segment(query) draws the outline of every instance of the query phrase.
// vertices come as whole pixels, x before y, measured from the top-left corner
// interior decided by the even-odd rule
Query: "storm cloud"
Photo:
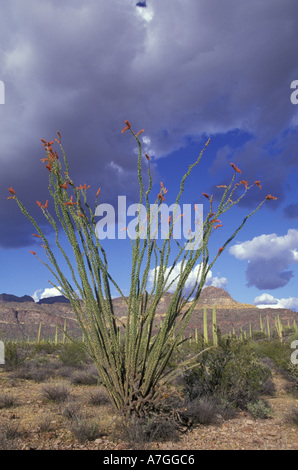
[[[63,1],[13,0],[2,5],[0,24],[0,78],[5,85],[5,105],[1,105],[0,154],[1,163],[0,186],[1,247],[15,247],[28,244],[31,228],[7,198],[7,187],[13,186],[24,203],[32,207],[32,214],[40,220],[40,212],[34,202],[47,199],[47,175],[39,159],[43,157],[40,139],[53,140],[59,130],[75,176],[80,184],[87,181],[95,191],[101,186],[104,200],[113,202],[117,195],[127,193],[133,198],[136,193],[134,145],[128,135],[121,135],[124,119],[130,119],[136,131],[145,127],[146,142],[151,142],[152,163],[185,145],[186,139],[196,139],[237,129],[251,137],[242,147],[228,151],[224,159],[215,154],[211,171],[221,171],[231,159],[244,169],[251,179],[262,179],[263,186],[279,197],[277,204],[284,200],[284,183],[297,161],[297,135],[290,130],[297,124],[297,110],[290,100],[290,84],[298,75],[297,0],[271,0],[243,2],[212,0],[193,1],[187,0],[152,0],[145,2],[115,0]],[[288,281],[290,274],[280,266],[277,284]],[[247,197],[247,204],[255,203]],[[252,263],[248,270],[255,270]]]

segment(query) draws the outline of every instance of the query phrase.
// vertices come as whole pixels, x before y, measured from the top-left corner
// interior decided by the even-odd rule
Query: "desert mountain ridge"
[[[31,296],[27,295],[21,296],[21,297],[11,294],[2,293],[1,295],[0,293],[0,303],[4,303],[15,302],[19,303],[28,302],[33,302],[39,304],[51,304],[59,302],[64,303],[69,303],[69,301],[66,297],[62,295],[43,298],[36,302],[34,300]]]
[[[36,303],[31,296],[18,297],[11,294],[0,294],[0,339],[36,339],[38,331],[41,325],[41,338],[53,340],[56,332],[57,324],[62,328],[66,327],[68,333],[77,337],[82,337],[79,326],[68,300],[64,296],[50,297]],[[203,331],[203,315],[204,307],[206,307],[210,332],[212,327],[212,309],[216,304],[217,318],[217,325],[223,334],[230,332],[234,328],[237,334],[241,329],[248,331],[250,327],[256,330],[260,330],[260,317],[264,324],[270,323],[270,328],[274,329],[277,314],[284,324],[292,326],[294,320],[298,325],[298,313],[289,309],[259,308],[252,304],[241,303],[234,300],[225,289],[210,286],[203,289],[198,303],[195,308],[191,319],[185,331],[185,335],[193,335],[196,329],[199,333]],[[172,296],[172,293],[165,293],[161,299],[156,311],[156,327],[163,319]],[[126,318],[126,303],[120,296],[112,300],[116,317],[125,324]],[[63,333],[59,331],[60,338]]]

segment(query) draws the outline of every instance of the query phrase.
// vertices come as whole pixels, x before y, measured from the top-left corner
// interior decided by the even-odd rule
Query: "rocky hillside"
[[[42,338],[53,339],[55,334],[57,324],[63,328],[66,321],[66,329],[70,334],[81,337],[81,333],[70,305],[65,298],[62,299],[58,297],[47,299],[46,303],[35,303],[32,298],[11,296],[3,293],[0,297],[0,339],[7,339],[11,338],[18,339],[36,339],[40,324]],[[248,332],[250,323],[255,330],[260,330],[260,315],[264,324],[267,325],[267,317],[271,328],[274,329],[275,319],[278,314],[284,325],[293,325],[293,319],[298,325],[298,313],[288,309],[259,309],[251,304],[243,304],[234,300],[226,290],[213,287],[206,287],[202,292],[200,300],[195,309],[191,320],[186,331],[186,335],[193,335],[196,328],[200,334],[203,330],[203,308],[207,307],[209,330],[211,335],[213,305],[216,305],[217,315],[217,324],[223,334],[230,332],[234,328],[236,333],[239,333],[241,328]],[[161,300],[157,310],[156,327],[163,318],[172,295],[166,293]],[[124,324],[126,319],[126,305],[123,299],[117,297],[113,302],[117,316]],[[63,333],[59,332],[60,339]]]

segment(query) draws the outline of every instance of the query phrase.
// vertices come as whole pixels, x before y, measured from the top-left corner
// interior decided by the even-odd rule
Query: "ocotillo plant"
[[[61,136],[58,131],[58,142],[63,158],[53,148],[55,142],[41,139],[46,153],[43,161],[49,173],[49,190],[55,212],[51,213],[48,200],[44,203],[36,202],[55,234],[55,245],[51,245],[42,228],[29,213],[13,188],[9,188],[10,198],[18,204],[22,212],[32,223],[36,232],[34,236],[40,238],[46,261],[32,250],[32,254],[48,268],[55,280],[52,284],[69,300],[86,341],[81,345],[93,360],[97,367],[101,382],[106,388],[115,406],[119,409],[138,414],[146,413],[159,402],[159,385],[166,383],[174,376],[167,368],[171,356],[183,339],[183,334],[197,303],[209,272],[217,259],[252,215],[258,211],[266,200],[277,199],[269,195],[250,213],[243,220],[238,227],[222,245],[211,259],[208,244],[211,234],[223,225],[218,218],[241,201],[252,186],[261,187],[259,180],[250,185],[244,180],[236,182],[241,170],[231,163],[233,173],[229,184],[225,186],[218,205],[214,208],[214,197],[202,192],[209,204],[206,218],[201,223],[202,242],[194,249],[187,249],[195,240],[190,237],[184,245],[173,238],[174,225],[177,221],[174,213],[169,224],[169,236],[161,240],[152,239],[151,224],[145,223],[139,210],[138,215],[137,233],[145,230],[146,236],[131,239],[131,270],[129,295],[125,297],[115,278],[110,275],[108,257],[96,233],[95,213],[87,201],[87,184],[76,185],[70,175],[69,164],[61,143]],[[129,131],[138,144],[137,175],[139,186],[139,208],[144,202],[149,218],[150,210],[150,196],[153,188],[149,155],[145,154],[145,161],[139,136],[142,131],[135,133],[129,122],[125,121],[126,126],[121,132]],[[116,288],[126,305],[126,321],[121,324],[121,335],[113,304],[111,292],[111,286]],[[164,293],[175,286],[160,328],[156,328],[156,311]],[[175,203],[178,207],[188,177],[200,161],[208,145],[208,141],[198,157],[183,176]],[[199,267],[196,280],[191,291],[185,294],[185,285],[195,267]],[[61,269],[54,251],[58,248],[62,254],[69,269],[69,276]],[[154,204],[160,210],[167,191],[162,183]],[[61,243],[61,227],[73,251],[74,261],[70,258],[69,252]],[[146,190],[142,171],[143,161],[148,165],[148,186]],[[173,280],[173,270],[180,266],[179,275]],[[154,279],[151,285],[149,275],[153,268]],[[176,250],[173,260],[171,258],[173,243]],[[99,195],[99,189],[95,197],[95,208]],[[240,196],[236,196],[238,187],[242,190]]]

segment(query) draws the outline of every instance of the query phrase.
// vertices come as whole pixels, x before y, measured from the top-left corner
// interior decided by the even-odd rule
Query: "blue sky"
[[[58,128],[71,166],[73,178],[80,184],[89,183],[91,199],[101,186],[101,201],[116,205],[118,195],[127,195],[129,201],[138,202],[135,143],[128,133],[120,134],[127,118],[136,131],[142,129],[143,150],[150,155],[154,181],[153,194],[158,194],[161,180],[167,188],[167,202],[174,202],[181,177],[196,158],[209,136],[211,141],[201,163],[194,171],[185,192],[185,202],[203,204],[207,213],[208,203],[201,193],[218,194],[217,186],[232,176],[231,162],[242,169],[241,177],[251,183],[260,179],[263,190],[253,187],[242,204],[226,215],[221,228],[209,242],[214,254],[248,212],[252,211],[268,193],[277,197],[277,201],[268,201],[243,229],[213,267],[207,284],[225,288],[237,301],[298,309],[297,281],[298,277],[298,106],[291,101],[291,83],[298,78],[297,1],[293,0],[234,1],[206,0],[148,0],[144,3],[129,0],[63,1],[11,0],[2,6],[0,25],[0,80],[5,84],[5,104],[0,104],[0,216],[0,291],[17,295],[35,294],[36,298],[50,294],[49,273],[29,252],[42,250],[31,234],[35,232],[8,195],[7,188],[12,186],[31,213],[42,223],[41,212],[35,202],[48,200],[47,171],[39,160],[44,156],[40,138],[54,140]],[[105,240],[105,246],[109,253],[111,269],[124,291],[128,291],[130,252],[128,240]]]

